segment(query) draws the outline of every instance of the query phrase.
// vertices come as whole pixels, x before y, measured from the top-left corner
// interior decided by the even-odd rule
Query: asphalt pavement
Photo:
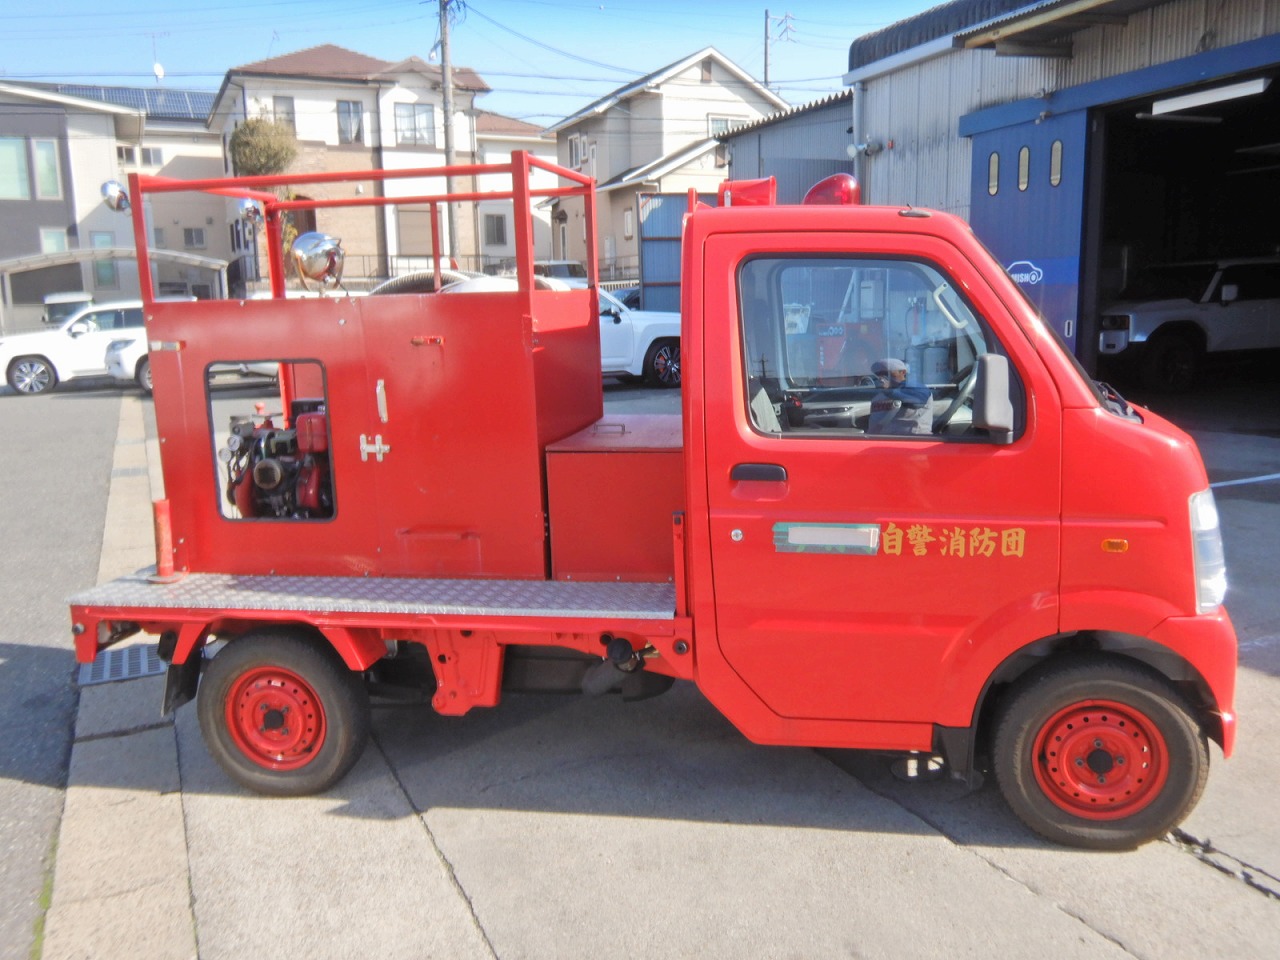
[[[1242,429],[1219,421],[1192,425],[1216,481],[1246,481],[1219,488],[1233,588],[1228,600],[1241,635],[1239,752],[1225,764],[1216,750],[1207,794],[1179,835],[1123,855],[1071,851],[1043,843],[1021,828],[991,786],[972,794],[948,781],[903,784],[876,755],[750,745],[687,684],[655,700],[625,705],[616,698],[516,696],[462,718],[440,718],[424,705],[378,707],[370,746],[350,776],[323,796],[283,800],[252,795],[228,781],[205,752],[191,705],[160,718],[160,676],[82,687],[42,953],[45,958],[308,958],[845,957],[1274,957],[1280,910],[1280,833],[1271,798],[1280,758],[1280,602],[1273,587],[1280,494],[1280,462],[1280,415],[1266,413]],[[145,437],[144,400],[123,399],[98,575],[100,581],[152,564],[150,503],[157,459]],[[646,404],[645,393],[614,393],[614,404]]]

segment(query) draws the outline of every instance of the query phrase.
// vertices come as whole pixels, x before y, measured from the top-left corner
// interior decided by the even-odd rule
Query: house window
[[[999,154],[996,152],[992,152],[989,157],[988,164],[988,194],[994,196],[998,193],[999,167]]]
[[[119,284],[117,267],[114,260],[94,260],[94,277],[96,286],[102,288],[117,288]],[[93,231],[90,235],[91,247],[99,249],[112,247],[115,243],[113,233]]]
[[[713,138],[726,134],[733,125],[741,122],[747,118],[741,117],[725,116],[708,114],[707,121],[708,136]]]
[[[580,167],[582,161],[581,142],[579,135],[571,135],[568,139],[569,156],[568,161],[569,168],[574,169]]]
[[[1018,190],[1025,192],[1029,184],[1029,147],[1024,146],[1019,150],[1018,169]]]
[[[434,145],[435,140],[434,107],[430,104],[397,103],[395,109],[396,143],[402,145]]]
[[[416,256],[420,257],[429,256],[433,253],[430,208],[401,207],[397,212],[396,218],[398,251],[400,256],[409,257]]]
[[[362,144],[362,108],[360,102],[350,101],[337,101],[338,125],[338,139],[340,144]]]
[[[567,228],[565,224],[560,224],[559,229],[559,250],[561,257],[567,257]]]
[[[37,140],[33,142],[35,167],[36,195],[38,199],[60,199],[62,195],[60,168],[57,142],[52,140]]]
[[[494,246],[505,247],[507,243],[507,221],[505,215],[497,214],[485,214],[484,219],[484,236],[486,246]]]
[[[141,165],[159,166],[163,165],[162,152],[161,148],[144,148],[140,151]]]
[[[68,248],[66,230],[59,228],[42,228],[40,231],[41,253],[65,252]]]
[[[20,138],[0,138],[0,199],[30,199],[30,188],[26,141]]]
[[[1059,185],[1062,178],[1063,144],[1061,140],[1055,140],[1051,146],[1050,181],[1051,185],[1055,187]]]
[[[593,142],[588,145],[588,153],[587,172],[589,176],[596,177],[596,144]]]
[[[713,65],[711,58],[706,58],[700,63],[701,75],[700,79],[702,83],[711,83],[713,79],[712,73]]]
[[[184,247],[191,249],[202,249],[206,247],[205,229],[197,227],[195,228],[184,228],[183,232],[184,240]]]
[[[289,96],[273,96],[273,115],[275,122],[287,125],[290,130],[296,134],[296,126],[294,98]]]
[[[126,165],[132,165],[136,164],[136,150],[131,146],[121,145],[117,145],[117,159],[119,163]]]
[[[161,227],[154,227],[153,232],[152,245],[157,248],[164,248],[165,244],[165,238],[164,229]]]
[[[623,218],[623,233],[625,239],[631,239],[634,235],[634,211],[628,208],[624,211]]]

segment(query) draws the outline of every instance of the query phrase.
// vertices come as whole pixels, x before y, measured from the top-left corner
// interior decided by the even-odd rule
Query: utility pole
[[[443,121],[445,164],[451,168],[456,162],[453,129],[454,108],[453,101],[453,80],[451,66],[449,32],[449,7],[452,0],[439,0],[439,20],[443,105]],[[454,203],[446,203],[446,242],[450,255],[456,258],[455,239],[457,235]],[[454,180],[451,174],[446,179],[446,191],[451,195],[454,191]]]
[[[764,23],[764,70],[763,83],[765,87],[769,88],[770,52],[771,43],[774,39],[771,34],[771,24],[775,22],[779,24],[780,28],[776,39],[790,41],[793,28],[793,16],[790,12],[778,17],[772,17],[766,8]]]

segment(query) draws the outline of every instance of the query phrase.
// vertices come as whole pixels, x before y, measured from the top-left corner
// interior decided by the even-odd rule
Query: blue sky
[[[769,81],[779,94],[795,105],[841,91],[850,41],[935,5],[938,0],[790,0],[604,0],[465,0],[450,31],[453,64],[474,68],[494,90],[478,102],[483,108],[547,126],[616,87],[706,46],[714,46],[758,79],[764,72],[766,7],[770,16]],[[0,14],[0,79],[85,82],[135,86],[154,85],[153,63],[164,66],[164,87],[215,90],[228,68],[330,42],[392,62],[415,54],[425,59],[438,38],[438,0],[51,0],[48,5],[8,3]]]

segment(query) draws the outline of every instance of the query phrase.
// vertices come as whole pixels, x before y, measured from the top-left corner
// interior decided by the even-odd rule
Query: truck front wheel
[[[1180,693],[1161,676],[1137,663],[1112,660],[1074,661],[1046,667],[1022,681],[998,717],[993,752],[993,766],[1000,789],[1010,807],[1030,828],[1047,838],[1066,845],[1105,850],[1129,849],[1167,833],[1188,815],[1200,797],[1208,775],[1209,758],[1205,739]]]
[[[197,710],[203,738],[211,755],[231,778],[247,788],[264,794],[296,796],[322,792],[338,782],[358,760],[368,739],[370,723],[369,699],[360,676],[347,669],[334,651],[300,632],[263,630],[232,641],[209,662],[199,688]]]

